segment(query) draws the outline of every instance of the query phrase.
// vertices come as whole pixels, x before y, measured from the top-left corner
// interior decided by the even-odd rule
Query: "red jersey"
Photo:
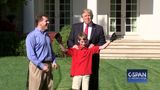
[[[99,53],[100,49],[99,50],[99,46],[93,46],[92,48],[88,48],[86,47],[77,49],[73,48],[68,49],[67,54],[68,54],[73,57],[72,58],[71,73],[70,71],[71,76],[80,75],[88,75],[92,74],[92,55],[96,53]]]

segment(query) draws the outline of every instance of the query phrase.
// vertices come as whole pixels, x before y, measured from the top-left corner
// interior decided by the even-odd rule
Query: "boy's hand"
[[[65,52],[67,51],[64,46],[64,45],[60,43],[61,44],[59,44],[62,51]]]
[[[90,44],[88,48],[92,48],[94,45],[95,44]]]
[[[117,39],[117,36],[115,32],[111,35],[110,40],[110,42],[112,42]]]
[[[79,45],[75,45],[71,48],[79,49],[78,46]]]

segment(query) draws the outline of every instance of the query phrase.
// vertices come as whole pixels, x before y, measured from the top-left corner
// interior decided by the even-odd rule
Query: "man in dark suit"
[[[103,28],[103,27],[92,22],[93,16],[92,10],[88,9],[84,9],[82,12],[81,16],[83,20],[83,22],[81,23],[77,23],[72,25],[72,30],[71,30],[67,44],[70,49],[70,47],[74,48],[77,48],[78,50],[77,41],[78,43],[77,39],[77,35],[81,32],[86,32],[86,28],[87,29],[87,33],[86,33],[88,37],[89,42],[87,43],[97,45],[102,45],[106,42],[105,39]],[[98,90],[98,79],[99,75],[98,77],[99,65],[99,54],[94,54],[92,60],[93,60],[92,67],[92,73],[93,73],[90,78],[90,82],[89,89],[92,90]]]

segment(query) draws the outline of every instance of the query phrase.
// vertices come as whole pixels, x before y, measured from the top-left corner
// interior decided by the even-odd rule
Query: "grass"
[[[100,61],[99,78],[99,90],[159,90],[160,86],[160,60],[102,60]],[[27,59],[24,57],[1,57],[0,60],[0,90],[25,90],[26,81],[28,64]],[[54,77],[54,85],[56,90],[70,90],[71,84],[71,79],[69,74],[70,70],[70,65],[71,61],[70,58],[57,58],[57,62],[60,66],[60,68],[56,70],[53,71]],[[146,83],[128,83],[126,73],[127,69],[147,69],[148,71],[148,82]]]

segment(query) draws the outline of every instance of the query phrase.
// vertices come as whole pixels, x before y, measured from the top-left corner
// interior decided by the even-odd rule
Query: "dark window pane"
[[[116,6],[117,5],[111,5],[111,10],[115,10]]]
[[[130,19],[126,19],[126,24],[130,24]]]
[[[49,31],[55,31],[55,25],[53,24],[49,24]]]
[[[50,17],[54,17],[55,16],[55,12],[50,12]]]
[[[70,12],[66,12],[65,15],[66,17],[70,17]]]
[[[65,17],[64,12],[60,12],[60,17]]]
[[[137,17],[137,13],[136,12],[132,12],[132,17]]]
[[[116,19],[116,24],[120,24],[119,25],[121,24],[121,19]]]
[[[47,5],[45,5],[45,10],[49,10],[49,6]]]
[[[126,12],[126,17],[131,17],[131,12]]]
[[[70,4],[70,0],[65,0],[65,3]]]
[[[132,0],[126,0],[126,3],[131,3]]]
[[[50,0],[51,1],[49,2],[54,4],[55,2],[54,1],[56,0]],[[47,1],[49,0],[47,0],[45,0]]]
[[[64,24],[61,24],[60,27],[61,30],[64,26]]]
[[[44,13],[47,15],[49,15],[49,12],[47,11]]]
[[[126,5],[126,10],[131,10],[131,5]]]
[[[55,6],[54,5],[50,5],[50,10],[54,10],[55,8]]]
[[[49,0],[45,0],[45,3],[49,3]]]
[[[116,32],[121,32],[121,26],[116,26]]]
[[[65,10],[70,10],[70,5],[65,5]]]
[[[137,3],[137,0],[132,0],[132,3]]]
[[[64,5],[60,5],[60,10],[64,10]]]
[[[58,0],[61,2],[59,3],[64,3],[66,1],[64,0]]]
[[[116,13],[115,12],[111,12],[111,17],[115,17],[116,15]]]
[[[115,3],[117,1],[115,0],[109,0],[112,2],[110,3]]]
[[[136,10],[135,11],[137,10],[137,5],[132,5],[132,10]]]
[[[66,25],[70,24],[70,19],[66,19],[66,23],[64,24],[68,24]]]
[[[117,5],[118,4],[121,3],[121,0],[116,0]]]
[[[49,22],[50,20],[50,24],[54,24],[55,19],[54,18],[50,18]]]
[[[137,0],[126,0],[126,3],[137,3]]]
[[[126,26],[126,32],[130,32],[131,30],[130,26]]]
[[[121,10],[121,5],[117,5],[116,8],[116,10]]]
[[[64,24],[64,19],[61,18],[60,20],[60,24]]]
[[[116,17],[121,17],[121,12],[116,12]]]

